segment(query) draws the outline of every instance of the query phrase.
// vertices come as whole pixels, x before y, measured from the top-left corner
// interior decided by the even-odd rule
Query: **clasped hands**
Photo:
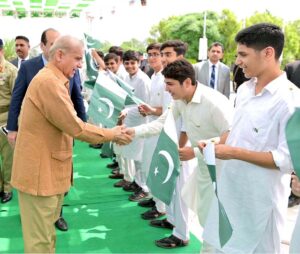
[[[112,141],[119,145],[126,145],[132,142],[133,138],[134,138],[134,134],[135,132],[133,128],[127,128],[123,125],[119,126],[117,126],[111,129],[115,132],[115,133],[114,137]]]

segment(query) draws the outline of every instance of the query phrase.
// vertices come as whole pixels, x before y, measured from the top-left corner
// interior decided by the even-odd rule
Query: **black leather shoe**
[[[123,179],[124,175],[118,172],[117,173],[109,175],[109,178],[114,179]]]
[[[89,147],[96,149],[101,149],[103,145],[102,143],[98,144],[89,144]]]
[[[174,224],[173,226],[169,221],[168,223],[167,219],[164,219],[160,220],[154,220],[150,221],[150,226],[161,228],[172,229],[174,228]]]
[[[108,158],[110,157],[101,153],[100,154],[99,156],[102,158]]]
[[[147,197],[149,194],[150,193],[144,192],[142,188],[139,188],[136,192],[131,195],[130,195],[128,199],[131,201],[138,202],[139,200],[143,200],[141,199],[147,198]]]
[[[181,247],[187,246],[189,242],[188,240],[186,241],[180,239],[173,235],[170,236],[159,240],[154,241],[156,242],[155,243],[158,247],[165,248],[169,248],[167,249]]]
[[[61,217],[55,222],[55,227],[60,230],[63,231],[68,231],[68,227],[67,222],[63,219],[65,218]]]
[[[151,208],[151,207],[155,206],[155,200],[154,202],[153,198],[148,199],[139,201],[138,205],[142,207],[147,207]]]
[[[123,187],[127,185],[130,185],[131,183],[123,179],[119,181],[114,184],[113,186],[118,188]]]
[[[9,202],[12,198],[13,197],[13,193],[11,192],[3,192],[2,198],[1,199],[1,203],[5,203]]]
[[[141,214],[141,217],[146,220],[150,220],[158,218],[164,215],[165,215],[165,213],[161,213],[157,210],[155,206],[153,208],[149,210],[144,213]]]
[[[0,198],[2,198],[4,193],[3,191],[0,191]]]
[[[135,182],[134,180],[131,184],[127,185],[126,184],[123,188],[123,190],[129,192],[133,192],[137,191],[137,190],[139,187]]]
[[[107,164],[107,166],[105,167],[112,169],[114,169],[118,167],[118,165],[119,167],[118,162],[114,161],[114,162]]]

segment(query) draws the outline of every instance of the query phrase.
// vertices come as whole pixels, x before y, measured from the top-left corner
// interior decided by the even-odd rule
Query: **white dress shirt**
[[[286,124],[294,110],[295,96],[300,100],[299,89],[286,79],[285,72],[277,78],[269,83],[259,94],[255,95],[256,78],[245,83],[239,88],[236,100],[236,105],[232,128],[226,142],[228,146],[239,147],[258,152],[271,152],[275,163],[279,170],[269,169],[239,160],[228,160],[224,161],[218,186],[220,200],[224,207],[233,228],[233,234],[222,250],[226,253],[255,253],[263,238],[269,237],[265,244],[270,243],[274,248],[271,253],[280,253],[280,244],[288,198],[290,191],[289,185],[292,166],[285,135]],[[218,225],[218,205],[215,199],[211,207],[204,232],[204,240],[216,248],[220,249]],[[272,228],[272,232],[268,232],[268,228]]]

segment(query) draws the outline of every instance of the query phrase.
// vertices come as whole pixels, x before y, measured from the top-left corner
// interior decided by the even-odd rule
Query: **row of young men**
[[[280,243],[280,237],[279,222],[282,217],[286,190],[286,173],[291,168],[290,161],[283,133],[285,124],[293,109],[291,94],[298,91],[286,79],[285,74],[281,73],[278,60],[283,46],[283,35],[279,27],[263,24],[246,29],[239,33],[236,39],[238,43],[238,55],[237,62],[249,77],[257,77],[249,82],[239,90],[235,119],[234,123],[225,145],[216,145],[216,153],[218,158],[230,160],[223,165],[219,185],[222,190],[220,198],[234,227],[234,235],[222,250],[226,252],[244,252],[249,250],[253,252],[276,252]],[[186,133],[194,147],[198,140],[219,136],[229,130],[229,123],[225,116],[229,114],[225,112],[227,102],[221,94],[200,84],[196,84],[194,68],[185,60],[177,60],[167,66],[163,72],[166,83],[166,88],[171,94],[174,100],[174,105],[170,107],[175,116],[181,115],[185,124]],[[215,217],[216,207],[212,206],[208,220],[206,218],[213,195],[213,189],[207,177],[208,173],[200,167],[195,172],[200,173],[202,182],[199,192],[201,198],[199,216],[202,225],[210,223],[205,229],[204,239],[216,248],[220,249],[216,232],[216,222],[209,217]],[[265,209],[260,210],[259,214],[243,205],[244,209],[240,211],[241,204],[236,207],[240,200],[235,197],[242,193],[248,196],[254,208],[261,209],[256,202],[261,200]],[[152,124],[127,130],[127,134],[139,136],[153,135],[147,130]],[[197,149],[185,148],[180,152],[180,159],[187,160],[196,155],[202,157]],[[266,110],[253,114],[253,104],[257,108],[262,108],[261,103],[269,105]],[[267,128],[262,120],[269,116],[273,123],[272,128]],[[240,192],[235,190],[247,186],[248,181],[256,184],[258,188],[247,188]],[[252,225],[257,225],[254,236],[247,243],[243,242],[253,231]],[[178,240],[170,236],[165,244],[178,245]],[[154,132],[161,128],[164,117],[151,123],[158,126]],[[77,63],[66,76],[70,77],[74,75],[73,71],[82,66]],[[148,114],[149,107],[145,104],[139,111]],[[265,177],[272,178],[272,183],[266,186]],[[216,126],[224,119],[221,127],[213,130],[212,126]],[[15,187],[19,188],[21,183],[15,178]],[[245,175],[241,176],[237,173],[242,167]],[[224,107],[219,107],[220,102],[224,102]],[[183,240],[179,245],[186,245]],[[278,86],[279,82],[287,84]],[[199,158],[199,166],[203,160]],[[277,107],[273,111],[274,103]],[[264,219],[260,216],[264,212]],[[56,53],[62,53],[57,49]],[[270,191],[274,196],[270,197]],[[190,114],[196,115],[191,118]],[[207,107],[203,106],[207,102]],[[236,185],[241,182],[241,186]],[[255,220],[260,220],[257,224]]]
[[[200,175],[201,183],[193,185],[199,189],[199,209],[198,214],[201,225],[204,226],[204,251],[209,252],[221,251],[227,253],[280,253],[283,228],[289,193],[289,184],[292,165],[285,137],[285,126],[299,100],[299,90],[295,85],[288,81],[285,73],[281,71],[279,59],[284,45],[284,35],[278,26],[267,24],[259,24],[242,30],[236,37],[238,48],[236,63],[242,67],[246,76],[252,79],[240,88],[237,95],[235,113],[231,124],[230,115],[232,111],[228,102],[220,94],[196,82],[194,67],[184,60],[178,60],[167,65],[163,71],[167,91],[171,94],[174,100],[171,105],[171,109],[175,117],[181,116],[188,136],[194,148],[198,141],[221,136],[220,143],[215,147],[216,157],[222,160],[218,187],[219,191],[219,197],[226,211],[233,228],[233,235],[225,246],[221,247],[219,239],[218,212],[218,206],[207,169],[203,165],[203,159],[198,150],[186,147],[179,149],[180,160],[190,160],[199,154],[197,171]],[[127,133],[133,137],[144,138],[157,134],[161,129],[167,113],[147,124],[127,129]],[[156,241],[157,246],[165,247],[184,246],[189,242],[175,231],[181,226],[175,225],[172,236]],[[143,185],[141,174],[143,168],[136,169],[135,179],[137,186],[137,192],[131,197],[139,196]],[[170,221],[164,220],[149,224],[162,227],[172,228]],[[143,104],[141,113],[147,114],[152,112],[151,107]],[[292,250],[299,249],[299,244],[294,240],[292,244]],[[204,147],[202,142],[198,144],[200,150]],[[161,47],[161,54],[163,57],[165,48]],[[125,175],[131,170],[125,167]]]
[[[280,253],[287,203],[290,190],[289,186],[292,164],[285,137],[285,126],[299,101],[299,89],[287,79],[285,72],[281,72],[279,59],[284,45],[284,36],[280,28],[274,25],[261,23],[244,29],[238,33],[235,39],[238,45],[236,64],[240,66],[247,77],[252,78],[238,89],[233,120],[231,121],[232,110],[229,101],[218,92],[197,82],[195,78],[195,68],[180,56],[172,46],[166,47],[162,46],[156,54],[161,56],[164,62],[173,55],[175,59],[167,64],[162,72],[167,90],[173,98],[170,109],[177,120],[180,116],[185,130],[181,127],[177,130],[185,134],[185,142],[180,143],[179,153],[181,161],[189,161],[197,156],[198,164],[189,183],[184,185],[185,169],[181,170],[173,199],[175,212],[163,220],[153,220],[149,225],[173,229],[172,236],[156,241],[157,246],[170,248],[188,245],[187,233],[179,230],[189,227],[176,221],[176,207],[187,207],[187,201],[183,202],[181,190],[189,187],[187,194],[197,197],[191,201],[191,207],[197,207],[199,221],[204,228],[204,237],[203,251],[210,253],[218,252],[231,253]],[[219,216],[218,204],[210,177],[200,152],[207,141],[216,137],[221,137],[214,150],[218,159],[219,176],[218,181],[219,198],[224,207],[233,228],[232,236],[222,248],[220,244],[218,215]],[[126,163],[119,161],[124,173],[124,179],[132,184],[123,186],[136,191],[129,199],[133,200],[149,195],[144,186],[149,167],[149,151],[144,155],[142,151],[139,158],[124,153],[125,146],[121,154]],[[133,139],[154,137],[162,129],[168,110],[156,120],[143,124],[126,121],[127,114],[121,113],[127,126],[126,133],[131,135]],[[158,111],[149,103],[130,110],[135,110],[135,115],[141,117]],[[149,215],[154,210],[157,217],[164,213],[157,207],[141,215]],[[136,72],[129,76],[126,81],[133,85],[130,81],[140,75]],[[131,66],[135,60],[131,57],[123,62]],[[292,249],[299,248],[299,244],[293,240]],[[186,218],[186,214],[180,210],[179,217]],[[135,156],[140,151],[136,147],[132,150]],[[294,235],[299,237],[299,229],[296,228]],[[187,138],[191,141],[191,146],[187,145]],[[126,159],[135,159],[130,164]],[[135,173],[130,167],[135,165]],[[148,164],[143,168],[144,160]],[[135,84],[135,90],[140,88]],[[186,219],[179,221],[186,223]],[[131,67],[127,67],[129,73]]]

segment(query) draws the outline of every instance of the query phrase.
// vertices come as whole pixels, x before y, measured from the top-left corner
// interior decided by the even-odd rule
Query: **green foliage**
[[[4,51],[4,55],[5,59],[9,61],[16,57],[15,48],[15,40],[13,39],[4,39],[4,48],[3,46]]]
[[[216,41],[221,42],[225,48],[223,62],[229,66],[233,64],[235,60],[236,50],[235,36],[242,27],[264,22],[276,24],[284,29],[286,41],[283,53],[282,66],[283,66],[287,63],[300,58],[300,20],[298,20],[284,24],[282,19],[273,15],[267,10],[263,12],[256,12],[250,17],[240,22],[231,10],[225,9],[220,15],[214,12],[207,12],[206,31],[206,36],[208,40],[208,45]],[[192,13],[181,16],[173,16],[160,21],[157,25],[153,26],[150,31],[150,36],[147,40],[148,44],[155,41],[162,42],[172,39],[178,39],[188,43],[189,49],[186,56],[187,58],[196,60],[198,56],[199,38],[203,36],[204,13]]]
[[[138,40],[133,38],[134,39],[132,39],[128,41],[123,42],[121,45],[121,47],[122,47],[124,51],[131,50],[139,51],[143,53],[143,51],[144,53],[147,46],[147,43],[146,42],[142,42]]]

